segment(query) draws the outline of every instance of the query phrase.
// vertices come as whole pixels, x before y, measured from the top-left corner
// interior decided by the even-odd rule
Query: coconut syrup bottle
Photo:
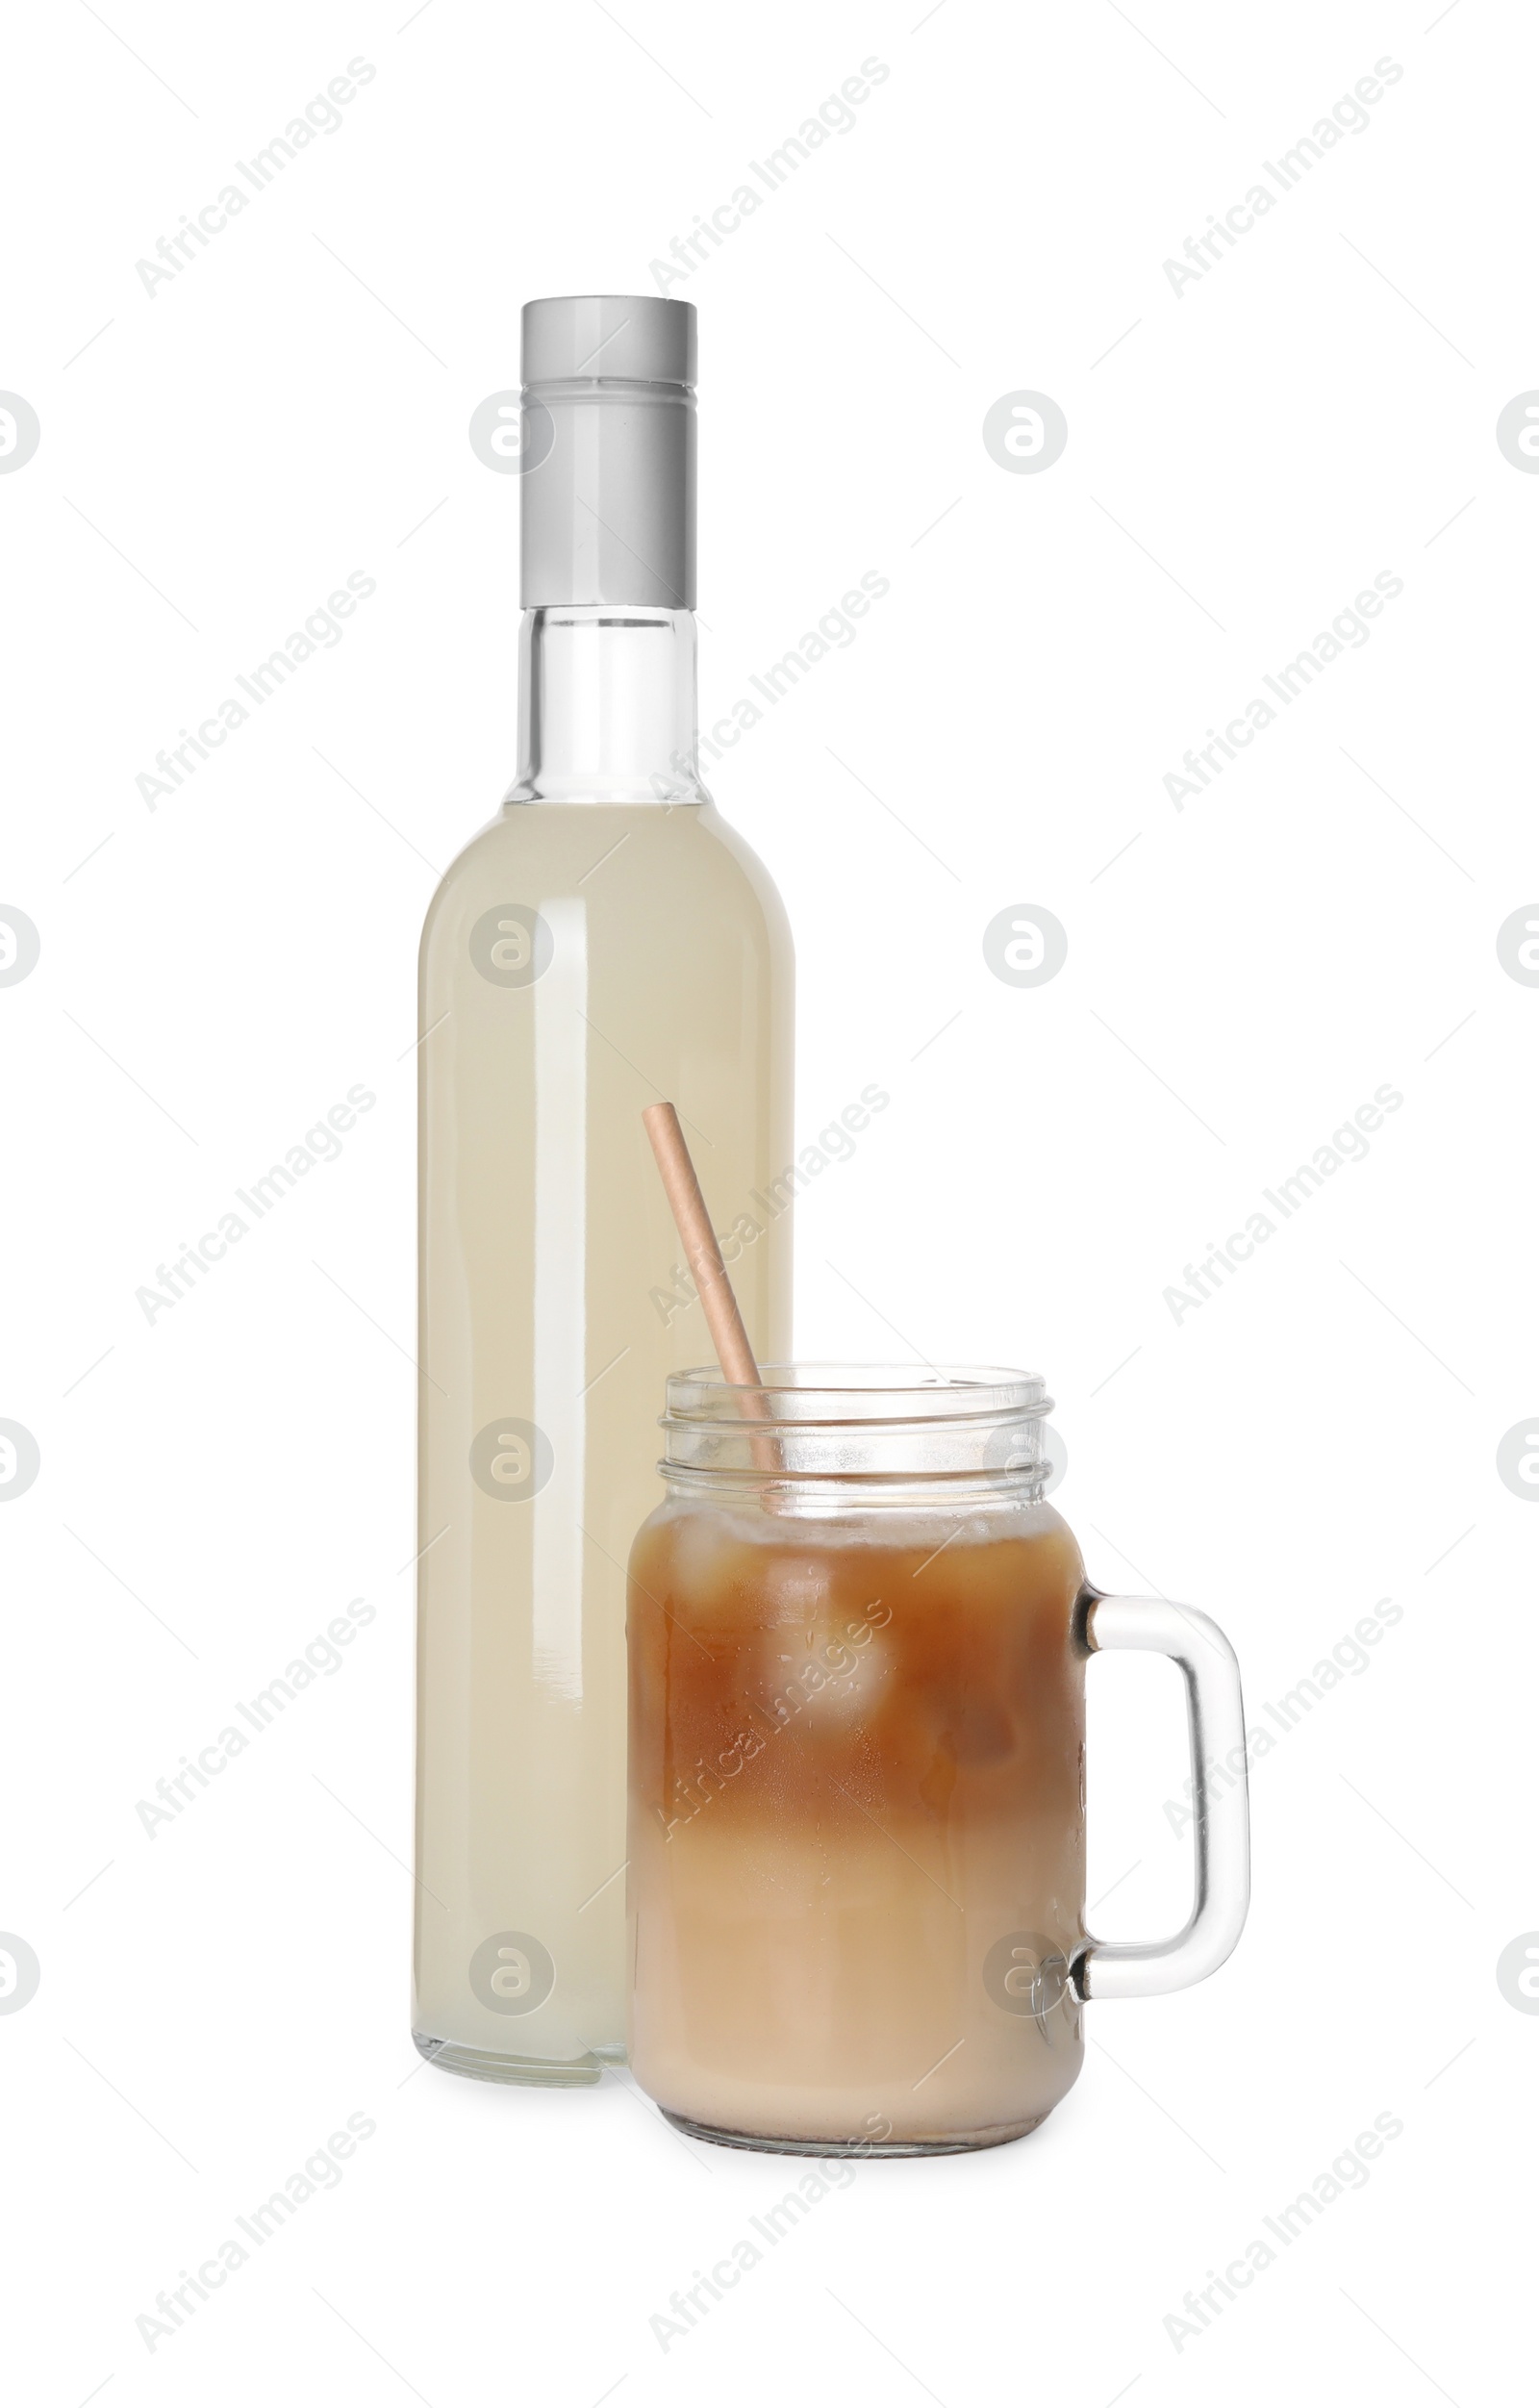
[[[792,955],[783,909],[764,869],[719,816],[696,772],[694,583],[694,308],[673,299],[612,296],[533,301],[523,311],[519,771],[505,802],[446,873],[428,911],[420,956],[418,1648],[415,2040],[426,2058],[459,2072],[510,2082],[587,2083],[624,2052],[625,1564],[633,1533],[657,1502],[658,1412],[667,1376],[710,1356],[642,1123],[644,1105],[668,1098],[682,1117],[755,1352],[771,1361],[790,1353],[790,1220],[764,1201],[791,1159]]]

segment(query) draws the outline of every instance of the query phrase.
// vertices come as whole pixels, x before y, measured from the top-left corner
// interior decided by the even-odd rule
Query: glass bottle
[[[694,515],[694,310],[675,300],[607,297],[530,303],[524,312],[519,774],[497,816],[452,864],[430,906],[421,948],[418,1736],[414,2036],[422,2054],[448,2069],[510,2082],[589,2083],[624,2049],[624,1559],[655,1491],[656,1400],[666,1375],[700,1355],[703,1325],[642,1127],[643,1106],[669,1098],[683,1119],[753,1342],[769,1354],[785,1347],[790,1299],[792,961],[784,914],[766,872],[719,816],[696,772]]]

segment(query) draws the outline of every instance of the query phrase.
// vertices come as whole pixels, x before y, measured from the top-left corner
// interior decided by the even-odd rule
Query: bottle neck
[[[506,802],[703,804],[711,799],[699,779],[696,752],[696,644],[693,613],[634,605],[550,605],[524,612],[520,633],[518,774]]]

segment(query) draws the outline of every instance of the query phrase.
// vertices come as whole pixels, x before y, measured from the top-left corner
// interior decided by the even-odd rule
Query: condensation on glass
[[[1209,1791],[1203,1765],[1243,1739],[1239,1675],[1229,1644],[1206,1615],[1163,1602],[1103,1596],[1088,1584],[1075,1537],[1045,1496],[1042,1380],[1002,1370],[903,1373],[806,1366],[769,1371],[754,1391],[695,1372],[668,1382],[666,1497],[643,1525],[631,1554],[629,1583],[631,2047],[635,2076],[675,2123],[705,2139],[817,2154],[915,2154],[980,2147],[1029,2133],[1073,2084],[1081,2060],[1084,2001],[1178,1988],[1211,1971],[1234,1946],[1247,1911],[1248,1849],[1244,1785]],[[1187,1683],[1196,1787],[1197,1897],[1186,1930],[1159,1944],[1106,1944],[1086,1932],[1084,1898],[1084,1678],[1091,1653],[1128,1646],[1173,1656]]]

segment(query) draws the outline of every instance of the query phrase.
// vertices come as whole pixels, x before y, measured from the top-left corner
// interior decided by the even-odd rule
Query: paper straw
[[[718,1360],[727,1382],[756,1392],[744,1400],[745,1411],[754,1419],[765,1419],[768,1408],[761,1390],[761,1376],[719,1250],[686,1141],[673,1103],[662,1101],[645,1108],[642,1115],[691,1272],[694,1276]],[[781,1469],[776,1445],[770,1432],[756,1432],[751,1441],[755,1463],[761,1469],[774,1471]]]

